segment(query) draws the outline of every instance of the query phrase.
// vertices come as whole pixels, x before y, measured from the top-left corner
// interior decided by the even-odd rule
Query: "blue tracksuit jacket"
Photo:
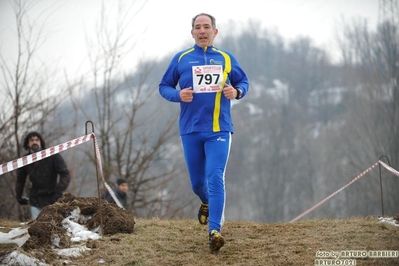
[[[194,132],[215,132],[224,131],[233,132],[233,126],[230,111],[231,105],[230,100],[223,96],[221,91],[214,93],[198,93],[194,94],[193,101],[189,103],[181,102],[179,92],[176,88],[178,84],[181,89],[190,87],[194,88],[192,69],[193,66],[209,65],[222,65],[223,69],[223,79],[222,87],[227,83],[242,90],[241,98],[248,92],[248,78],[234,56],[229,51],[223,51],[211,46],[203,48],[195,45],[193,47],[177,53],[173,58],[163,77],[159,86],[159,93],[166,99],[173,102],[180,102],[181,108],[179,124],[180,134],[182,135]]]

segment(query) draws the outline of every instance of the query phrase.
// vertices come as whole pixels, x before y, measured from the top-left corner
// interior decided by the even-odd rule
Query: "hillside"
[[[327,252],[356,251],[366,251],[368,255],[372,251],[399,251],[399,227],[393,224],[379,221],[376,217],[355,217],[347,219],[325,220],[306,220],[289,223],[266,224],[251,222],[243,222],[227,221],[224,227],[223,234],[226,240],[226,244],[216,255],[209,252],[207,242],[207,228],[198,224],[196,220],[164,220],[156,218],[150,219],[137,219],[133,233],[104,236],[98,240],[89,240],[81,244],[90,248],[83,256],[75,257],[68,257],[57,255],[50,249],[24,251],[15,245],[5,244],[0,244],[1,249],[0,256],[4,257],[13,250],[18,250],[32,257],[43,258],[51,265],[315,265],[316,254],[328,256]],[[358,258],[363,253],[352,253],[358,257],[346,262],[358,265],[399,265],[399,258]],[[4,220],[0,222],[1,232],[6,232],[13,228],[22,226],[18,223]]]

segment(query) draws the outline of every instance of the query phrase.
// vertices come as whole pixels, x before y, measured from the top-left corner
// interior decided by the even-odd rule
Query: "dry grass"
[[[69,265],[313,265],[318,251],[375,250],[390,250],[399,251],[399,227],[385,223],[381,223],[374,217],[354,218],[338,220],[307,220],[290,223],[266,224],[250,222],[226,222],[222,232],[226,242],[225,246],[216,254],[210,253],[207,241],[207,226],[200,226],[197,221],[191,220],[137,219],[133,234],[118,234],[104,237],[97,241],[91,241],[86,244],[92,249],[83,256],[76,258],[70,258]],[[357,265],[399,265],[399,258],[356,258]],[[56,258],[51,265],[61,265],[63,258]],[[104,264],[99,263],[100,259],[105,260]],[[0,225],[4,226],[3,221],[0,221]]]

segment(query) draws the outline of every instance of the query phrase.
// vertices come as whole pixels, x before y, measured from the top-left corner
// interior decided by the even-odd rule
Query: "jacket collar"
[[[207,52],[209,50],[211,51],[214,47],[213,45],[204,47],[201,47],[196,44],[194,44],[194,48],[197,50],[204,52]]]

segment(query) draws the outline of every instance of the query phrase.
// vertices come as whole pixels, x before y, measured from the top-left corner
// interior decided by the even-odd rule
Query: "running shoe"
[[[218,251],[223,247],[225,242],[221,234],[216,230],[212,230],[209,234],[209,240],[210,250],[213,251]]]
[[[202,203],[201,201],[201,205],[199,209],[198,215],[198,219],[200,224],[204,225],[208,224],[208,219],[209,213],[208,208],[208,204]]]

